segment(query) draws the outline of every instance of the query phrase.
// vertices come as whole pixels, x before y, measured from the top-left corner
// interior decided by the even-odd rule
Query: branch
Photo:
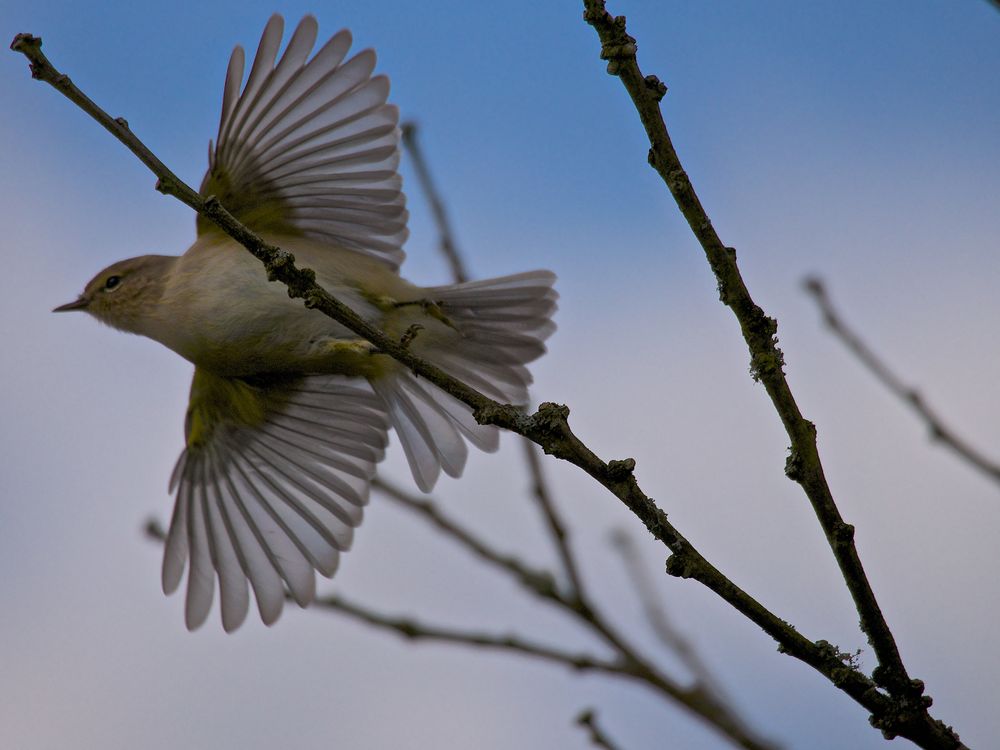
[[[873,674],[878,685],[890,692],[892,707],[873,712],[873,722],[887,737],[899,734],[934,747],[956,747],[960,744],[956,733],[928,716],[922,682],[910,679],[863,568],[853,540],[854,528],[843,521],[826,481],[817,448],[815,426],[802,416],[783,373],[784,358],[776,342],[777,324],[752,299],[738,269],[735,250],[722,243],[683,168],[669,136],[659,105],[667,87],[655,76],[643,76],[636,61],[636,41],[627,33],[624,16],[615,18],[606,11],[604,0],[584,0],[584,20],[594,28],[601,41],[601,58],[608,61],[607,72],[618,77],[632,99],[651,145],[647,159],[667,186],[701,246],[716,277],[721,301],[730,307],[738,321],[751,356],[751,374],[764,385],[792,443],[786,467],[786,474],[802,486],[814,509],[836,559],[861,619],[860,623],[880,663]],[[668,573],[688,575],[688,559],[676,552],[668,562]]]
[[[417,138],[417,125],[413,122],[402,123],[402,140],[412,159],[418,179],[430,205],[439,233],[440,249],[449,263],[454,280],[459,283],[469,280],[463,261],[456,247],[446,210],[432,179]]]
[[[496,425],[533,440],[547,453],[575,464],[620,499],[672,553],[667,565],[669,574],[699,581],[756,624],[778,642],[781,650],[811,665],[873,714],[873,720],[885,734],[900,734],[907,737],[939,734],[949,741],[927,747],[958,747],[954,734],[930,721],[924,709],[913,708],[919,696],[907,702],[890,699],[864,674],[840,660],[838,651],[825,641],[813,642],[760,604],[710,564],[668,520],[666,514],[640,488],[633,475],[633,459],[605,462],[579,440],[569,427],[567,406],[544,402],[532,416],[513,406],[497,403],[410,352],[317,285],[312,270],[296,268],[293,255],[267,243],[234,218],[215,197],[203,198],[168,170],[129,129],[124,118],[113,119],[87,97],[41,53],[41,40],[28,34],[18,34],[10,47],[30,59],[33,78],[45,81],[88,113],[128,148],[158,177],[157,190],[174,196],[214,223],[264,264],[269,280],[285,283],[292,298],[301,298],[309,309],[317,309],[375,345],[380,352],[389,355],[470,407],[478,423]],[[757,336],[763,336],[774,357],[772,322],[756,307]],[[755,358],[755,369],[771,373],[766,357]],[[806,457],[795,462],[811,466],[807,440],[801,447]],[[840,538],[849,544],[849,527],[840,522]],[[633,44],[632,66],[638,76]],[[638,87],[643,88],[648,84],[639,76]],[[729,259],[729,251],[722,248],[724,259]]]
[[[646,684],[687,709],[738,746],[755,750],[775,750],[775,746],[766,740],[758,739],[717,691],[704,680],[686,688],[661,672],[613,629],[600,613],[574,591],[567,594],[557,588],[549,571],[532,568],[512,557],[496,551],[470,531],[449,518],[431,501],[417,497],[377,477],[372,484],[387,497],[413,511],[480,559],[509,574],[528,591],[559,607],[600,637],[617,652],[624,673]]]
[[[699,683],[722,700],[725,696],[721,688],[691,643],[675,628],[655,591],[645,568],[640,561],[637,550],[630,536],[624,530],[612,533],[612,543],[620,554],[627,570],[629,579],[634,585],[647,620],[652,630],[665,646],[674,653],[695,679]]]
[[[594,671],[623,676],[633,676],[625,665],[596,658],[586,654],[576,654],[525,640],[519,636],[469,632],[438,626],[424,624],[410,618],[385,615],[336,595],[316,599],[315,605],[340,612],[380,629],[393,631],[410,640],[435,641],[488,649],[514,652],[562,665],[577,671]]]
[[[432,501],[414,495],[379,477],[375,477],[371,485],[390,499],[423,517],[445,535],[458,543],[481,560],[508,573],[525,588],[543,599],[561,603],[565,601],[556,586],[552,576],[548,571],[531,568],[514,557],[497,551],[442,513]]]
[[[576,720],[576,724],[585,728],[588,734],[591,744],[605,750],[618,750],[618,746],[612,742],[607,734],[601,729],[597,723],[595,710],[591,709],[587,709],[579,714]]]
[[[532,482],[532,493],[545,519],[549,534],[556,549],[564,572],[567,578],[574,597],[585,602],[588,597],[574,556],[568,542],[568,532],[554,504],[535,445],[526,439],[522,443]]]
[[[804,286],[819,308],[825,323],[833,333],[887,389],[909,406],[926,425],[932,439],[943,443],[959,456],[993,481],[1000,483],[1000,465],[990,460],[944,424],[925,402],[917,390],[907,385],[891,371],[888,367],[843,321],[837,313],[821,280],[815,277],[805,279]]]
[[[334,595],[315,600],[315,605],[345,614],[376,628],[394,632],[407,639],[439,642],[521,654],[564,666],[578,672],[597,672],[639,681],[651,687],[648,676],[642,667],[625,658],[613,661],[605,660],[581,653],[572,653],[524,639],[516,635],[503,635],[466,631],[421,623],[411,618],[386,615],[338,596]],[[772,746],[759,743],[751,737],[735,732],[726,722],[726,717],[715,717],[711,712],[717,710],[717,706],[707,700],[699,690],[686,691],[678,689],[675,699],[714,729],[723,733],[738,746],[751,750],[773,750]]]
[[[408,122],[402,125],[402,141],[414,163],[421,187],[431,206],[439,237],[439,246],[451,268],[454,281],[460,283],[470,279],[455,239],[442,196],[431,178],[417,135],[418,131],[416,123]],[[528,441],[524,441],[525,455],[533,485],[533,495],[542,512],[565,573],[571,586],[578,595],[583,595],[582,581],[567,541],[567,533],[552,501],[535,448]]]

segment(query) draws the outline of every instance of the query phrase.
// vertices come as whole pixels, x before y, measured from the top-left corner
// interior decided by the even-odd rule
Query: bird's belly
[[[183,324],[172,320],[170,339],[162,342],[199,367],[219,375],[243,377],[272,373],[293,374],[325,372],[372,376],[383,357],[373,357],[363,348],[343,344],[359,339],[350,330],[316,310],[307,309],[301,301],[289,298],[284,284],[268,282],[260,263],[242,249],[214,248],[213,257],[192,269],[184,288],[183,300],[175,299],[166,307],[172,310],[184,309]],[[364,317],[377,322],[378,311],[359,290],[335,279],[325,279],[326,289]]]

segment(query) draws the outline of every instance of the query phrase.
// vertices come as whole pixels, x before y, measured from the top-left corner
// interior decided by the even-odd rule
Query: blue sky
[[[669,84],[663,110],[680,156],[724,241],[737,248],[745,278],[758,303],[778,319],[790,379],[804,413],[817,423],[827,472],[912,673],[925,679],[939,715],[973,747],[1000,735],[992,681],[1000,662],[992,625],[1000,612],[994,531],[1000,523],[1000,492],[927,440],[921,425],[877,387],[825,332],[799,286],[806,273],[823,274],[848,320],[965,435],[1000,458],[1000,366],[995,327],[1000,315],[1000,171],[1000,14],[983,0],[861,3],[674,3],[619,1],[609,7],[628,16],[642,68]],[[406,644],[325,613],[288,611],[272,630],[252,623],[228,638],[214,620],[193,636],[183,629],[182,601],[159,593],[159,553],[138,531],[147,516],[168,517],[166,481],[179,448],[190,366],[158,345],[48,310],[73,298],[95,271],[118,259],[148,252],[182,253],[194,236],[190,210],[152,190],[154,178],[112,138],[50,89],[30,80],[23,59],[9,53],[0,68],[5,115],[0,121],[0,215],[6,273],[0,279],[0,336],[10,352],[0,376],[5,416],[0,431],[0,742],[13,747],[272,747],[293,737],[295,747],[587,746],[570,719],[589,705],[624,747],[724,748],[719,738],[637,689],[509,658]],[[606,74],[579,3],[203,3],[3,3],[0,29],[40,35],[50,58],[190,183],[199,182],[217,122],[225,64],[235,43],[253,50],[269,13],[317,14],[322,37],[349,26],[359,48],[374,46],[405,118],[415,120],[471,269],[479,277],[547,266],[560,274],[559,330],[536,370],[538,399],[568,403],[577,432],[604,458],[635,456],[639,481],[711,560],[800,631],[850,650],[863,646],[850,605],[806,502],[781,472],[788,440],[747,370],[747,353],[730,314],[719,304],[707,265],[663,185],[644,161],[648,144],[619,82]],[[585,637],[377,497],[337,579],[323,584],[390,611],[598,649]],[[754,726],[794,748],[881,747],[864,713],[694,583],[657,579],[666,606],[703,651]],[[629,528],[654,574],[665,555],[623,508],[570,467],[547,464],[595,594],[631,635],[657,651],[606,534]],[[441,482],[435,495],[450,512],[531,560],[549,561],[513,440],[498,455],[473,457],[463,480]],[[428,210],[403,160],[412,216],[406,276],[423,284],[446,280]],[[403,458],[391,448],[384,473],[408,482]]]

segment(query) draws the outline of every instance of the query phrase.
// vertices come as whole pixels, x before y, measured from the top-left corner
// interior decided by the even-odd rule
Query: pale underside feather
[[[491,398],[517,405],[526,405],[531,377],[525,365],[545,353],[544,341],[556,329],[550,318],[555,311],[557,294],[551,287],[556,277],[548,271],[536,271],[501,278],[426,289],[426,298],[437,303],[455,332],[431,339],[425,345],[418,334],[413,346],[417,353]],[[460,476],[467,458],[466,440],[486,452],[497,449],[500,439],[496,428],[477,424],[468,406],[436,387],[419,380],[408,372],[399,372],[372,385],[388,406],[389,414],[418,487],[425,492],[433,487],[442,470],[452,477]]]
[[[315,596],[314,570],[329,578],[336,571],[341,553],[351,547],[354,528],[360,524],[376,464],[383,458],[389,424],[385,409],[365,381],[335,375],[306,377],[288,386],[277,407],[268,407],[262,423],[254,426],[232,423],[215,425],[207,442],[187,448],[179,459],[172,480],[177,489],[177,499],[165,547],[162,585],[167,594],[176,590],[188,566],[185,619],[189,630],[199,627],[209,614],[218,579],[223,627],[230,632],[244,621],[249,604],[248,581],[265,624],[272,624],[281,613],[286,588],[296,602],[305,607]]]

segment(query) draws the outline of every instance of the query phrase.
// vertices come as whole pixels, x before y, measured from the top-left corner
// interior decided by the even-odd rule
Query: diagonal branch
[[[406,122],[401,125],[402,140],[413,162],[419,182],[429,203],[438,229],[440,249],[450,266],[454,280],[459,283],[470,280],[464,263],[454,241],[454,237],[445,207],[433,182],[417,138],[417,125],[412,122]]]
[[[784,358],[776,343],[777,323],[755,304],[741,277],[733,250],[722,243],[685,172],[670,140],[658,103],[667,89],[655,76],[644,77],[637,65],[635,40],[627,34],[623,17],[613,18],[604,8],[603,0],[586,0],[585,20],[595,28],[602,42],[601,58],[609,60],[608,72],[619,77],[635,104],[650,141],[649,161],[667,185],[701,245],[716,276],[722,301],[731,308],[739,323],[750,351],[752,375],[765,386],[792,442],[787,472],[802,485],[814,507],[855,600],[865,630],[894,690],[903,690],[908,679],[893,638],[877,604],[853,544],[853,529],[842,520],[825,479],[816,446],[814,426],[801,415],[784,375]]]
[[[823,283],[819,278],[811,277],[804,282],[804,287],[813,298],[819,308],[825,323],[833,333],[886,388],[911,408],[926,425],[932,439],[941,442],[963,459],[995,482],[1000,483],[1000,464],[993,462],[949,428],[943,422],[926,403],[920,393],[897,377],[881,359],[843,321],[833,305]]]
[[[586,709],[577,716],[576,720],[576,724],[584,728],[587,732],[591,745],[606,750],[618,750],[618,747],[603,730],[598,724],[595,711],[592,709]]]
[[[508,573],[525,588],[541,598],[561,603],[565,601],[556,586],[552,576],[548,571],[529,567],[514,557],[498,552],[476,536],[440,511],[433,501],[416,496],[377,476],[372,483],[373,487],[395,502],[423,517],[445,535],[451,538],[480,559]]]
[[[602,659],[581,653],[573,653],[525,639],[521,636],[474,632],[421,623],[411,618],[387,615],[350,601],[341,596],[334,595],[317,599],[315,605],[345,614],[374,627],[394,632],[408,639],[440,642],[464,646],[517,653],[568,667],[576,671],[602,673],[640,682],[659,691],[668,693],[674,700],[688,709],[710,727],[724,735],[737,746],[750,750],[774,750],[774,746],[755,739],[719,705],[699,688],[682,688],[671,683],[659,684],[644,664],[635,662],[626,656],[613,660]]]
[[[690,641],[675,628],[654,589],[645,567],[640,561],[638,552],[630,536],[623,530],[612,534],[612,543],[620,554],[628,572],[629,579],[635,587],[647,620],[652,630],[665,646],[673,652],[698,683],[704,686],[710,691],[724,700],[726,695]]]
[[[876,683],[888,690],[897,706],[888,716],[876,717],[874,723],[888,735],[900,734],[943,747],[956,747],[959,743],[956,733],[928,716],[922,683],[909,677],[894,639],[870,585],[853,540],[854,528],[843,521],[825,478],[816,443],[816,427],[802,416],[783,372],[784,358],[776,342],[777,323],[753,301],[738,269],[735,250],[722,243],[683,168],[668,133],[659,104],[667,88],[656,76],[643,76],[636,60],[636,41],[627,33],[624,16],[612,17],[605,8],[605,0],[584,0],[584,20],[594,28],[601,41],[601,58],[608,60],[607,73],[617,76],[626,89],[640,117],[651,146],[647,158],[667,186],[701,246],[716,277],[721,301],[733,311],[750,351],[752,376],[763,384],[791,440],[791,450],[785,473],[803,487],[822,527],[858,611],[861,625],[880,663],[874,673]],[[668,572],[676,574],[685,570],[687,561],[676,553],[668,562]]]
[[[408,639],[444,642],[453,644],[519,653],[566,666],[578,671],[592,671],[623,676],[634,677],[627,665],[582,654],[573,653],[526,640],[518,636],[478,633],[421,623],[411,618],[386,615],[336,595],[316,599],[315,605],[342,613],[380,629],[393,631]]]
[[[556,586],[552,576],[548,571],[531,568],[513,557],[496,551],[470,531],[448,517],[431,501],[413,496],[383,479],[376,478],[372,484],[389,498],[415,512],[447,536],[480,559],[508,573],[528,591],[576,616],[608,644],[622,655],[625,660],[640,667],[649,680],[671,695],[677,695],[681,690],[673,680],[661,674],[641,657],[588,602],[580,599],[576,592],[565,594]]]
[[[234,218],[215,197],[204,198],[178,179],[129,129],[124,118],[112,118],[83,94],[66,76],[53,67],[41,51],[41,40],[28,34],[18,34],[10,46],[29,60],[33,77],[48,83],[94,118],[128,148],[158,177],[157,190],[174,196],[217,225],[263,263],[270,280],[285,283],[291,297],[303,299],[308,308],[317,309],[375,345],[379,351],[390,356],[470,407],[478,423],[496,425],[531,439],[548,453],[576,465],[616,496],[673,553],[667,564],[669,574],[699,581],[778,641],[781,650],[807,663],[872,713],[872,720],[886,735],[899,734],[925,743],[925,747],[959,748],[955,733],[929,718],[918,696],[902,701],[879,690],[879,685],[896,684],[881,678],[878,684],[840,658],[840,652],[825,641],[812,641],[751,597],[706,560],[669,521],[665,513],[641,489],[632,474],[636,463],[631,459],[606,462],[593,453],[569,428],[567,406],[544,402],[532,416],[513,406],[496,402],[410,352],[408,348],[369,323],[317,285],[312,271],[295,267],[293,255],[267,243]],[[750,302],[728,251],[720,245],[711,256],[720,276],[720,289],[731,290],[737,280],[744,296],[724,290],[724,298],[743,299],[741,321],[748,315],[756,372],[773,377],[775,368],[780,374],[780,357],[772,342],[774,323]],[[793,466],[814,467],[815,444],[798,433],[812,436],[812,426],[802,419],[793,442]],[[635,64],[633,44],[629,87],[660,93],[660,84],[646,83]],[[849,527],[839,521],[837,542],[853,551]],[[681,192],[690,187],[682,171],[675,175]],[[613,41],[624,34],[624,22],[615,37],[616,23],[608,17]],[[821,473],[802,480],[806,484],[822,479]],[[588,14],[599,28],[605,25],[595,14]],[[623,55],[617,47],[605,45],[611,54]],[[705,217],[703,229],[715,235]],[[920,686],[915,682],[910,689],[916,694]],[[604,3],[590,3],[602,9]]]
[[[507,428],[537,442],[548,453],[576,464],[618,497],[686,566],[674,572],[698,579],[751,619],[791,652],[820,669],[831,679],[843,671],[841,663],[823,648],[808,640],[737,587],[706,561],[668,520],[665,513],[639,488],[633,474],[634,460],[604,462],[585,446],[568,427],[568,407],[550,403],[542,404],[534,415],[529,416],[509,405],[498,404],[411,353],[407,348],[399,345],[318,286],[311,271],[295,268],[292,254],[269,245],[234,218],[214,197],[205,199],[176,177],[128,128],[124,118],[111,118],[49,62],[41,50],[41,40],[28,34],[18,34],[10,47],[30,59],[32,76],[47,83],[82,108],[126,146],[158,177],[157,189],[176,198],[217,224],[263,263],[270,279],[287,284],[290,296],[305,299],[305,304],[330,316],[472,408],[478,421]],[[853,671],[845,678],[838,678],[850,694],[875,712],[888,704],[865,675]]]
[[[586,600],[587,594],[574,556],[568,542],[568,533],[552,498],[538,454],[537,446],[528,440],[522,440],[523,447],[532,483],[532,493],[545,519],[549,533],[560,559],[561,565],[570,585],[570,590],[577,599]]]

